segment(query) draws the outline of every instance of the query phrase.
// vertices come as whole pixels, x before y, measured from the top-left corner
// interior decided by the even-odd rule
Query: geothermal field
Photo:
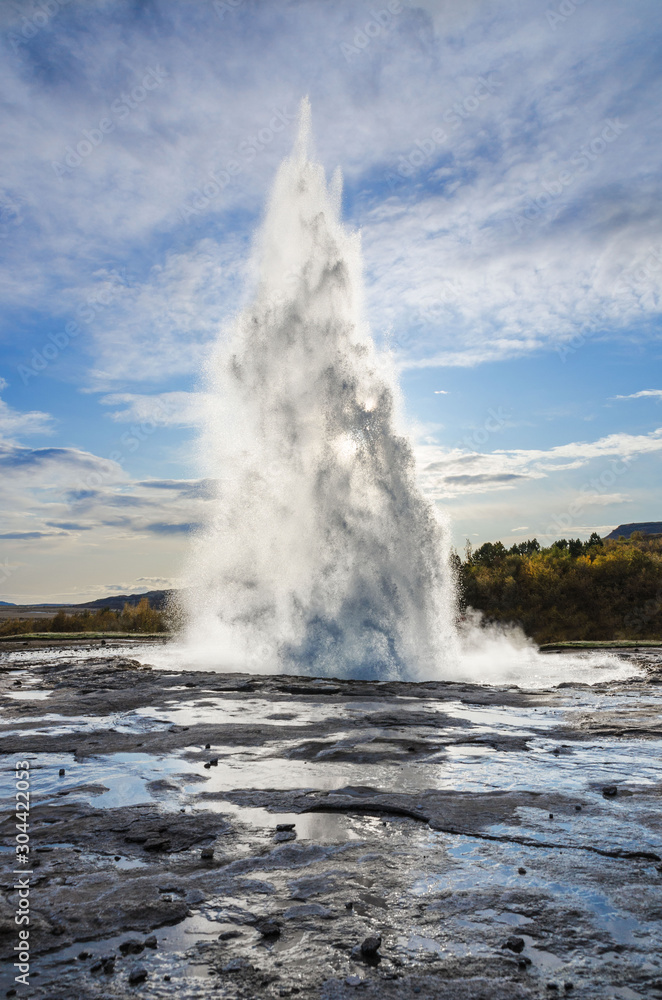
[[[33,971],[30,996],[53,1000],[142,996],[159,998],[408,997],[522,1000],[547,996],[650,998],[662,994],[662,834],[660,813],[662,656],[658,650],[621,655],[626,679],[535,688],[443,681],[416,683],[150,668],[160,649],[119,642],[109,646],[6,650],[2,657],[2,753],[30,759]],[[11,984],[13,908],[5,901],[2,918],[6,983]],[[549,654],[549,669],[562,668],[563,654]],[[9,843],[13,818],[7,810],[3,831]]]
[[[312,152],[308,101],[302,101],[294,149],[279,168],[250,262],[251,292],[208,354],[200,395],[199,479],[187,489],[206,506],[200,523],[155,521],[154,503],[114,483],[68,491],[72,502],[93,503],[105,488],[112,510],[103,523],[128,533],[124,509],[148,510],[135,538],[191,533],[187,565],[169,608],[172,634],[139,638],[3,635],[0,647],[0,746],[6,758],[2,826],[6,874],[0,919],[4,995],[43,1000],[243,998],[504,1000],[573,997],[589,1000],[649,1000],[662,994],[662,649],[654,641],[589,650],[540,649],[516,626],[501,628],[461,605],[448,519],[421,489],[392,356],[377,349],[366,320],[360,238],[341,219],[342,178],[337,171],[330,182]],[[5,540],[61,539],[67,531],[89,530],[68,521],[48,521],[54,532],[5,532]],[[560,447],[549,470],[582,465]],[[628,447],[657,448],[658,436],[630,435]],[[519,472],[493,475],[499,484],[528,478]],[[173,481],[153,479],[152,490],[172,491]],[[41,465],[64,452],[51,447]],[[31,411],[30,427],[46,417]]]

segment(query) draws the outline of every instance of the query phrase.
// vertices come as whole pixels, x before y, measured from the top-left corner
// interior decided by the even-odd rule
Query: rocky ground
[[[2,833],[6,872],[0,914],[4,993],[33,998],[272,998],[431,998],[499,1000],[565,996],[625,1000],[662,997],[662,654],[658,650],[629,654],[647,673],[635,681],[534,691],[451,683],[404,684],[202,673],[167,673],[141,666],[121,644],[115,649],[6,654],[0,678],[0,744],[4,755]],[[12,802],[15,761],[30,760],[31,960],[30,988],[15,984],[11,958],[16,941]]]

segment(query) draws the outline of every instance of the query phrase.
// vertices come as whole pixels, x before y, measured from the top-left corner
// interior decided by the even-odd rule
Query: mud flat
[[[340,682],[293,677],[157,671],[139,663],[127,642],[110,648],[3,650],[1,684],[3,776],[2,842],[5,872],[14,871],[14,762],[30,760],[31,957],[30,990],[18,985],[16,994],[39,998],[272,998],[430,998],[502,1000],[561,996],[627,1000],[662,997],[662,652],[656,648],[623,653],[641,675],[629,681],[534,690],[465,684]],[[4,880],[0,919],[3,989],[12,995],[16,897],[9,873]]]

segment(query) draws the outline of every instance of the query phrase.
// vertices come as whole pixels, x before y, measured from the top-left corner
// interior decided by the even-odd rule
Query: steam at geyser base
[[[310,105],[303,101],[294,151],[279,169],[254,254],[256,285],[252,301],[220,338],[206,371],[208,410],[200,451],[205,478],[213,485],[206,522],[194,537],[180,601],[186,625],[177,641],[164,650],[164,660],[204,669],[394,680],[469,679],[488,682],[552,683],[571,678],[594,681],[633,672],[612,656],[559,658],[544,657],[520,632],[481,628],[476,615],[460,623],[447,522],[418,489],[412,446],[398,429],[399,392],[389,357],[377,351],[364,317],[360,241],[341,221],[341,175],[337,170],[328,186],[322,166],[310,158]]]

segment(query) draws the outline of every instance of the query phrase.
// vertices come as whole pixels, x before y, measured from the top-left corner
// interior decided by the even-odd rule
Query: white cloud
[[[6,101],[3,131],[5,227],[14,247],[0,292],[6,305],[40,307],[66,320],[96,291],[109,261],[130,273],[121,294],[84,329],[81,342],[93,357],[95,387],[111,389],[130,380],[157,381],[196,370],[209,343],[240,300],[248,238],[263,207],[275,167],[292,143],[292,118],[301,95],[310,90],[319,154],[329,169],[341,164],[353,189],[354,222],[363,229],[370,316],[378,333],[392,328],[403,366],[468,365],[526,354],[581,336],[603,336],[636,322],[642,331],[659,312],[659,261],[650,255],[662,211],[656,177],[655,95],[646,81],[647,64],[638,58],[624,75],[615,60],[640,33],[649,5],[632,12],[609,0],[599,19],[578,8],[561,47],[541,12],[479,2],[451,7],[427,0],[405,7],[390,30],[372,39],[365,52],[348,61],[341,51],[368,17],[349,2],[294,5],[284,21],[276,4],[251,8],[253,33],[245,31],[246,7],[219,19],[211,3],[185,8],[170,0],[154,0],[164,31],[154,32],[136,19],[127,35],[126,8],[93,1],[85,5],[84,28],[64,9],[41,32],[63,68],[44,86],[30,46],[9,47],[0,71]],[[161,84],[63,178],[51,168],[111,111],[113,101],[157,64],[168,73]],[[618,115],[627,128],[583,169],[570,165],[574,155]],[[530,198],[549,201],[519,232],[512,218],[523,215]],[[483,79],[493,80],[492,92],[467,114],[465,105]],[[236,166],[221,192],[204,194],[213,172],[221,178],[231,160]],[[409,178],[391,181],[413,150],[422,155]],[[545,194],[565,168],[574,176],[559,196]],[[447,121],[454,104],[464,109],[462,119]],[[435,144],[430,136],[442,126],[447,138]],[[240,59],[242,87],[236,88],[236,61]],[[93,30],[100,11],[104,30]]]
[[[54,419],[50,414],[39,411],[33,411],[23,412],[16,410],[0,398],[0,438],[10,439],[12,440],[26,435],[45,434],[53,434],[54,426]],[[0,390],[5,388],[7,384],[5,380],[1,380]]]
[[[113,421],[174,427],[198,427],[205,419],[208,394],[178,391],[147,395],[124,393],[115,393],[104,396],[100,401],[105,406],[119,406],[124,407],[108,414]]]
[[[554,472],[578,469],[597,459],[621,458],[630,461],[638,456],[662,451],[662,427],[644,435],[634,435],[623,433],[609,435],[592,442],[575,442],[546,449],[497,449],[489,453],[476,453],[457,448],[447,449],[431,444],[418,445],[416,450],[421,486],[430,497],[440,499],[468,493],[483,493],[498,490],[513,490],[520,481],[546,478]],[[593,503],[628,502],[629,498],[622,494],[606,494],[601,489],[600,494],[606,499],[592,499]],[[558,459],[570,460],[559,463]]]
[[[662,390],[641,390],[641,391],[628,395],[618,395],[612,398],[619,400],[645,398],[649,397],[662,399]]]

